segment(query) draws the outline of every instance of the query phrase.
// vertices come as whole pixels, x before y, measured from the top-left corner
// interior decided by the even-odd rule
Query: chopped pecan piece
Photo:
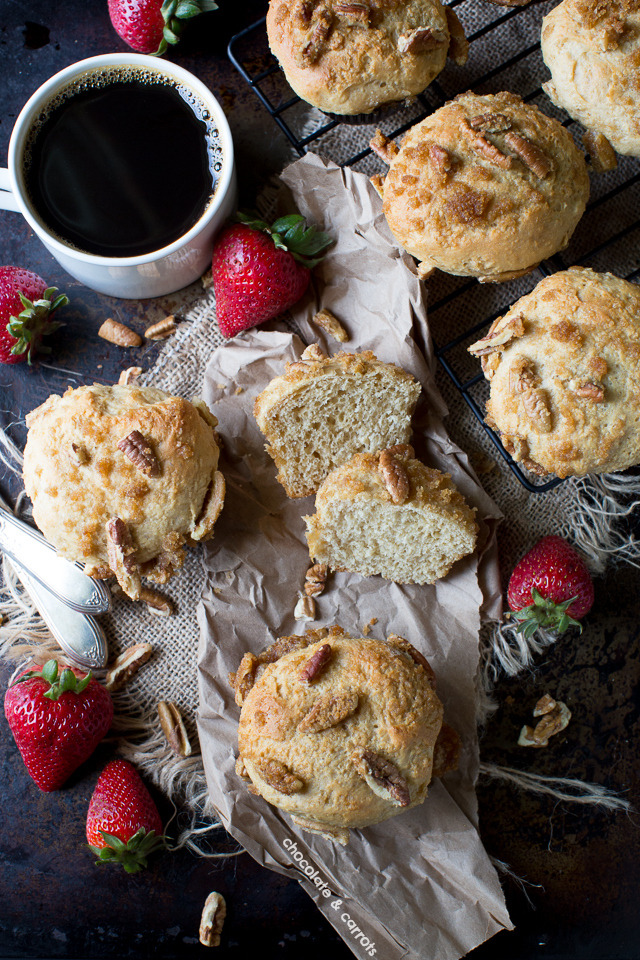
[[[222,895],[216,892],[212,892],[207,896],[201,917],[199,929],[199,939],[200,943],[207,947],[216,947],[220,945],[220,937],[226,915],[226,903]]]
[[[434,746],[432,774],[432,778],[438,778],[450,771],[457,769],[459,762],[461,747],[461,741],[457,732],[447,724],[443,723]]]
[[[502,352],[503,348],[513,340],[524,335],[524,318],[522,314],[517,314],[509,319],[506,323],[502,323],[503,317],[496,321],[492,326],[489,333],[468,348],[468,352],[477,357],[482,357],[497,351]]]
[[[556,708],[557,704],[555,700],[551,695],[547,693],[542,696],[537,702],[533,711],[533,716],[537,717],[545,715],[551,712]]]
[[[428,146],[429,159],[434,168],[441,174],[445,174],[449,172],[452,166],[452,159],[447,150],[438,144],[433,143]]]
[[[522,393],[533,389],[537,387],[540,380],[530,365],[531,361],[524,357],[520,357],[509,367],[508,381],[510,391],[514,393]]]
[[[391,634],[387,639],[388,643],[398,648],[409,655],[414,662],[423,668],[427,676],[429,684],[435,689],[435,674],[432,668],[424,656],[406,639],[395,634]]]
[[[482,370],[486,380],[490,381],[497,371],[501,359],[501,355],[498,351],[481,356],[480,357]]]
[[[333,15],[326,7],[314,12],[315,22],[310,32],[306,42],[301,51],[302,64],[307,63],[313,64],[317,62],[324,52],[326,41],[330,35],[333,24]]]
[[[371,15],[371,8],[369,3],[364,0],[341,0],[341,2],[337,2],[334,7],[334,12],[339,16],[351,23],[358,23],[369,24]]]
[[[111,693],[124,686],[150,658],[153,652],[152,644],[146,642],[133,645],[121,653],[107,670],[105,681],[105,686]]]
[[[160,701],[157,706],[160,723],[171,752],[178,757],[186,758],[192,755],[192,747],[180,712],[176,704],[172,702]]]
[[[294,619],[299,620],[306,620],[311,621],[316,619],[316,604],[314,598],[310,595],[304,594],[299,596],[299,598],[294,609]]]
[[[475,131],[468,120],[464,118],[461,124],[461,130],[467,133],[472,147],[478,153],[490,162],[502,169],[509,169],[512,164],[512,158],[504,153],[495,145],[491,142],[480,132]]]
[[[126,524],[119,518],[114,518],[107,521],[105,525],[109,565],[120,585],[128,596],[138,600],[141,588],[141,579],[130,532]]]
[[[144,370],[138,366],[133,366],[121,371],[118,381],[118,385],[129,385],[136,382]]]
[[[469,122],[473,130],[488,133],[496,133],[510,130],[512,124],[510,119],[506,115],[499,113],[485,113],[471,118]]]
[[[324,308],[313,316],[313,322],[338,342],[343,343],[348,341],[349,337],[345,329],[335,315],[329,309]]]
[[[142,338],[134,331],[125,325],[118,322],[109,317],[101,326],[98,331],[98,336],[116,345],[126,347],[136,347],[142,344]]]
[[[332,648],[330,644],[323,644],[306,662],[301,669],[299,675],[299,681],[309,684],[313,682],[324,669],[332,658]]]
[[[118,449],[144,474],[149,477],[156,477],[160,475],[160,464],[149,443],[138,430],[134,430],[125,437],[120,440],[117,445]]]
[[[598,174],[608,172],[617,168],[617,157],[615,152],[609,141],[603,134],[592,131],[586,131],[582,137],[583,143],[588,152],[590,165],[593,171]]]
[[[357,693],[351,692],[338,694],[327,694],[318,698],[298,726],[299,731],[303,733],[317,733],[335,726],[355,713],[358,706],[359,698]]]
[[[266,783],[275,790],[286,795],[291,795],[301,791],[304,786],[304,781],[293,773],[281,762],[272,758],[271,760],[263,760],[255,764],[259,773]]]
[[[315,564],[306,571],[304,590],[306,595],[314,597],[320,595],[324,590],[328,572],[328,568],[326,564]]]
[[[245,780],[250,780],[250,777],[246,768],[243,758],[240,756],[238,756],[235,766],[235,771],[238,776]]]
[[[410,54],[421,53],[436,49],[440,46],[447,42],[447,36],[444,32],[427,27],[419,27],[406,34],[399,35],[397,43],[397,47],[400,54]]]
[[[592,382],[586,382],[586,383],[579,385],[575,390],[576,395],[582,399],[590,400],[596,403],[602,403],[604,400],[604,388],[601,384],[597,384]]]
[[[399,443],[400,444],[395,444],[387,448],[387,452],[393,457],[405,460],[415,458],[415,452],[412,445]]]
[[[258,665],[258,659],[252,652],[247,652],[243,656],[236,672],[229,674],[229,681],[235,692],[235,701],[238,706],[242,706],[256,679],[256,672]]]
[[[283,656],[294,650],[304,648],[324,637],[328,632],[324,627],[317,630],[312,630],[307,632],[304,636],[292,635],[279,638],[272,644],[259,654],[258,659],[258,664],[266,664],[275,662]]]
[[[532,459],[525,456],[521,461],[524,467],[532,473],[543,478],[548,475],[548,471],[538,463]]]
[[[390,165],[395,158],[399,154],[399,149],[395,143],[384,135],[380,129],[378,129],[369,144],[373,152],[377,154],[386,164]]]
[[[156,615],[166,617],[171,616],[176,610],[172,601],[153,588],[143,587],[140,592],[139,599],[147,604],[150,612]]]
[[[406,502],[410,495],[410,483],[408,474],[405,468],[402,464],[393,454],[390,450],[385,450],[380,453],[379,462],[379,471],[392,500],[396,504],[402,504]]]
[[[370,750],[365,749],[352,756],[352,761],[358,773],[367,783],[374,793],[400,806],[408,806],[410,802],[410,792],[406,781],[395,764]]]
[[[553,701],[554,706],[543,715],[534,728],[528,725],[523,726],[517,744],[521,746],[543,747],[547,746],[550,738],[566,728],[571,718],[571,713],[565,703]]]
[[[505,133],[505,141],[509,147],[513,150],[522,161],[539,179],[543,179],[550,174],[553,168],[552,162],[548,155],[535,144],[526,138],[512,131]]]
[[[78,465],[85,465],[90,461],[90,456],[84,444],[72,442],[71,446],[74,460],[76,461]]]
[[[457,66],[463,66],[468,61],[469,47],[469,42],[465,36],[463,27],[455,11],[448,6],[445,6],[445,11],[450,38],[448,52],[448,56]]]

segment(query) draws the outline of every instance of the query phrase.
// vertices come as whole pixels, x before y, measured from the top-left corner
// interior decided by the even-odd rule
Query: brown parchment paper
[[[435,670],[446,719],[462,734],[463,752],[459,770],[432,784],[424,805],[377,826],[353,832],[347,848],[302,831],[261,798],[251,795],[235,773],[238,712],[227,678],[247,650],[258,651],[279,635],[304,632],[305,624],[294,621],[293,610],[309,563],[302,516],[313,512],[313,498],[289,500],[275,478],[275,470],[253,416],[254,397],[305,347],[301,339],[282,325],[248,332],[215,351],[205,374],[204,396],[219,420],[227,491],[223,513],[204,556],[206,579],[198,614],[201,633],[199,653],[199,733],[210,796],[223,824],[259,863],[299,881],[357,957],[455,960],[498,931],[512,928],[497,875],[479,839],[474,785],[479,763],[474,704],[481,607],[496,609],[499,589],[493,527],[498,511],[479,486],[463,453],[448,439],[442,420],[447,412],[434,384],[424,293],[411,259],[396,248],[382,215],[380,201],[366,178],[310,155],[288,167],[283,176],[303,214],[338,239],[316,274],[315,288],[293,315],[293,324],[307,343],[318,340],[333,353],[338,345],[319,336],[310,319],[321,305],[332,309],[350,332],[349,350],[372,349],[380,359],[397,363],[420,379],[425,393],[414,418],[414,446],[422,460],[447,472],[477,510],[482,525],[480,552],[457,563],[448,577],[430,586],[401,585],[348,573],[331,575],[327,590],[319,598],[316,626],[335,623],[359,636],[372,621],[370,636],[403,635],[425,654]]]

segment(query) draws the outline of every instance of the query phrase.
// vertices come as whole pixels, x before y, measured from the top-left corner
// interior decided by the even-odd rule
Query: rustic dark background
[[[229,912],[218,957],[238,958],[254,953],[266,958],[347,958],[352,955],[296,884],[260,868],[244,853],[230,859],[200,859],[184,851],[157,857],[147,872],[131,877],[110,866],[96,866],[85,845],[84,830],[87,804],[97,778],[115,746],[106,742],[61,791],[43,795],[28,777],[3,717],[0,721],[0,956],[32,958],[194,957],[207,954],[196,938],[205,895],[215,888],[227,898]],[[482,833],[488,850],[528,882],[524,888],[509,879],[504,884],[516,931],[499,935],[472,954],[475,960],[635,960],[640,957],[638,896],[640,872],[639,814],[611,814],[594,808],[523,795],[510,786],[482,781],[479,788]],[[596,604],[581,637],[571,633],[545,654],[533,672],[498,687],[499,708],[484,732],[482,758],[542,773],[582,778],[604,784],[639,804],[637,744],[640,670],[639,583],[636,569],[613,569],[596,583]],[[154,346],[126,352],[95,337],[99,325],[109,315],[142,330],[149,304],[115,300],[94,293],[72,280],[44,250],[20,215],[0,211],[0,262],[31,268],[67,292],[72,302],[47,364],[0,367],[0,421],[20,444],[24,439],[24,415],[51,394],[82,382],[114,382],[121,369],[135,363],[148,369],[158,348]],[[106,0],[59,0],[46,6],[41,0],[1,1],[0,6],[0,163],[4,162],[12,124],[25,100],[48,76],[83,57],[126,49],[110,25]],[[197,75],[216,92],[228,115],[235,140],[242,202],[249,205],[268,176],[281,168],[288,155],[286,141],[225,57],[228,38],[266,12],[266,0],[220,0],[221,10],[195,20],[171,57]],[[548,691],[568,703],[574,715],[570,727],[545,750],[525,752],[514,744],[539,695]],[[0,493],[15,497],[20,484],[8,474],[0,477]],[[212,854],[236,849],[221,831]],[[0,685],[4,691],[10,670],[0,664]],[[173,812],[162,796],[156,798],[166,818]]]

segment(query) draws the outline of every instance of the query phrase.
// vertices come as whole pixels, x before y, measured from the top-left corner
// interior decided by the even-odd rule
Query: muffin
[[[575,267],[544,279],[491,326],[488,334],[469,348],[472,354],[481,358],[485,376],[490,382],[490,395],[487,405],[487,423],[500,433],[506,450],[535,474],[553,473],[560,477],[622,470],[640,462],[640,286],[608,274],[598,274],[590,269]]]
[[[327,358],[315,344],[304,352],[300,361],[287,364],[285,374],[272,380],[256,400],[254,410],[258,425],[268,442],[267,449],[278,469],[278,479],[290,497],[303,497],[314,493],[332,469],[348,460],[356,452],[371,451],[396,443],[407,443],[411,433],[411,420],[421,389],[420,385],[411,375],[395,365],[380,362],[370,350],[357,354],[342,352]]]
[[[324,111],[347,116],[371,113],[382,105],[421,93],[443,69],[448,53],[459,63],[466,62],[467,45],[456,15],[441,4],[440,0],[360,0],[271,0],[267,16],[267,31],[271,50],[279,62],[291,87],[302,99]]]
[[[379,134],[371,144],[391,166],[380,186],[386,220],[398,243],[420,261],[420,273],[425,278],[436,268],[455,275],[476,277],[481,281],[503,281],[528,273],[542,260],[565,248],[585,208],[590,189],[585,159],[561,124],[509,92],[481,96],[465,92],[408,131],[399,150]]]
[[[640,4],[629,0],[564,0],[543,19],[541,46],[544,60],[551,73],[551,80],[542,86],[550,99],[588,129],[605,137],[619,154],[640,156]]]
[[[64,558],[83,563],[86,574],[102,579],[114,576],[126,594],[136,600],[142,595],[142,576],[162,585],[184,564],[183,545],[210,538],[224,500],[224,479],[218,468],[219,449],[215,429],[217,422],[201,399],[192,403],[150,387],[93,385],[68,390],[62,397],[54,395],[27,416],[28,435],[24,455],[24,480],[38,527]]]
[[[417,461],[410,446],[392,447],[375,454],[359,454],[329,475],[317,493],[315,514],[305,518],[310,556],[316,563],[325,564],[333,570],[348,570],[367,576],[379,575],[394,582],[423,584],[432,583],[446,575],[456,561],[474,551],[478,529],[471,509],[448,476]]]
[[[458,735],[445,726],[439,749],[436,745],[443,726],[443,707],[435,691],[434,673],[425,658],[405,639],[391,635],[386,641],[349,636],[336,626],[278,640],[258,657],[246,653],[236,673],[230,676],[241,711],[238,734],[239,756],[236,771],[252,783],[252,790],[289,815],[300,827],[346,844],[349,830],[378,823],[424,802],[434,772],[434,751],[438,750],[438,775],[457,765]]]

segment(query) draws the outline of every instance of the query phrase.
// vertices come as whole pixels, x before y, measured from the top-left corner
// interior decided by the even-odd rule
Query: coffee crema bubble
[[[56,238],[78,250],[106,257],[134,257],[161,250],[187,233],[203,215],[213,198],[225,159],[219,133],[209,111],[198,95],[182,82],[152,70],[125,65],[86,73],[55,94],[32,126],[24,151],[24,180],[29,199],[38,218]]]

